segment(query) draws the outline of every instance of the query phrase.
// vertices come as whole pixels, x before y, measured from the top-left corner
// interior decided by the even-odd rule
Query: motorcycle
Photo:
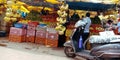
[[[117,39],[113,38],[113,40],[109,40],[109,43],[107,39],[107,42],[102,43],[89,43],[91,44],[92,48],[89,50],[85,48],[88,46],[86,46],[88,42],[90,42],[90,38],[91,36],[81,45],[83,45],[83,49],[79,48],[79,40],[77,39],[76,41],[76,36],[78,36],[78,30],[81,36],[81,34],[82,34],[84,30],[82,25],[81,27],[80,25],[80,27],[74,30],[72,36],[71,34],[70,40],[64,43],[64,52],[67,57],[75,58],[77,56],[84,58],[87,60],[120,60],[120,39],[119,38]]]

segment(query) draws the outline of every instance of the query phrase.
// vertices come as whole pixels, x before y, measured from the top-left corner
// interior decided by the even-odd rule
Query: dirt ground
[[[43,54],[55,56],[64,57],[70,60],[86,60],[80,57],[77,57],[73,59],[74,58],[67,58],[64,53],[63,49],[65,48],[61,47],[63,48],[55,48],[47,47],[44,45],[37,44],[33,43],[25,43],[27,42],[19,43],[13,42],[9,42],[7,37],[0,37],[0,46],[2,46],[8,48],[17,50],[30,53],[37,54],[38,54],[38,55],[42,53]]]

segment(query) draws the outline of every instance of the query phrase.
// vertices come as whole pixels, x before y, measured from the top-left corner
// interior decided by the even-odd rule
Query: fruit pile
[[[5,22],[9,22],[11,21],[14,22],[19,20],[17,19],[21,17],[24,18],[25,17],[28,12],[29,14],[29,11],[22,5],[25,3],[21,3],[18,1],[10,1],[12,0],[8,1],[7,2],[6,8],[7,6],[6,13],[4,19]]]

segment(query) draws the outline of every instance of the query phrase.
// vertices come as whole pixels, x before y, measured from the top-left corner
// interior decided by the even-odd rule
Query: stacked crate
[[[41,44],[45,45],[46,39],[46,27],[44,27],[38,26],[36,30],[36,34],[35,43],[40,44]]]
[[[54,47],[58,47],[58,35],[57,31],[53,28],[47,28],[46,37],[46,46]]]
[[[13,27],[11,27],[10,30],[9,37],[9,41],[14,42],[25,42],[26,33],[26,29],[19,28]]]
[[[34,43],[35,42],[35,38],[36,28],[38,24],[38,22],[29,22],[27,28],[27,29],[26,42],[29,42]]]

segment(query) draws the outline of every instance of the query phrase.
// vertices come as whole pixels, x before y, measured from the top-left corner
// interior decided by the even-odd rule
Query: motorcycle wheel
[[[74,54],[74,49],[71,47],[65,47],[64,49],[64,53],[65,53],[67,57],[73,58],[76,57],[75,52]]]

